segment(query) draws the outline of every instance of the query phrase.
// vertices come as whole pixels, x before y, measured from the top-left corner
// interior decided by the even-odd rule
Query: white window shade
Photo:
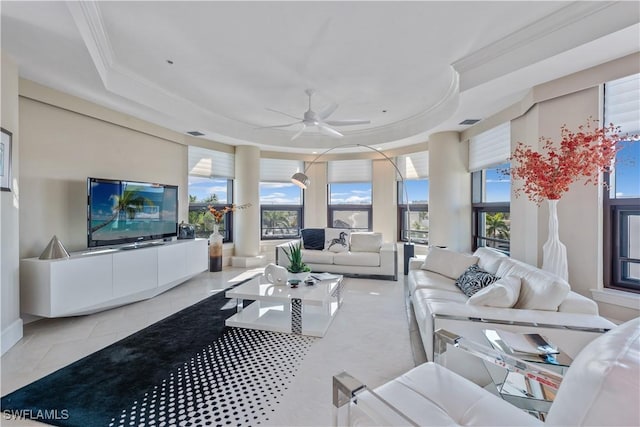
[[[193,146],[189,146],[188,153],[188,172],[190,176],[212,177],[227,178],[231,179],[235,178],[235,155],[231,153],[227,153]]]
[[[290,182],[291,177],[294,173],[303,171],[304,164],[303,161],[279,159],[272,159],[262,158],[260,161],[260,180],[264,182]]]
[[[328,161],[328,182],[331,183],[368,182],[372,181],[372,164],[371,160],[340,160],[336,161]]]
[[[428,178],[429,162],[428,151],[421,152],[398,156],[396,159],[396,164],[404,179],[423,179]],[[401,179],[398,175],[397,180]]]
[[[510,121],[500,125],[471,138],[469,146],[469,171],[473,172],[502,164],[506,162],[510,156]]]
[[[611,123],[620,127],[622,134],[634,134],[640,131],[640,103],[637,102],[640,97],[640,74],[633,75],[609,82],[605,83],[605,121],[604,125],[607,126]]]

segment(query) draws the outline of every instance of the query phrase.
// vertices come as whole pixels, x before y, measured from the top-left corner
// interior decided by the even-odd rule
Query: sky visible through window
[[[269,205],[298,205],[302,204],[302,190],[294,184],[289,182],[260,182],[260,204]]]
[[[214,193],[217,197],[217,203],[224,204],[229,203],[227,191],[227,179],[215,179],[204,177],[190,176],[188,177],[189,187],[189,196],[196,196],[196,202],[202,202],[209,199]]]
[[[506,163],[491,169],[486,169],[485,180],[485,189],[484,202],[510,202],[510,197],[511,186],[510,183],[510,177],[502,172],[510,167],[509,163]]]
[[[618,162],[616,166],[616,178],[615,193],[617,198],[640,197],[640,143],[627,144],[618,154]],[[302,196],[301,190],[292,183],[281,182],[277,183],[260,183],[260,204],[284,204],[294,205],[301,204]],[[341,183],[331,184],[331,204],[371,204],[371,183]],[[197,201],[204,201],[214,193],[221,204],[229,203],[227,192],[227,179],[214,179],[203,177],[189,176],[189,195],[196,197]],[[510,200],[510,177],[500,172],[508,167],[508,163],[494,168],[486,170],[485,202],[502,202]],[[428,180],[405,180],[410,203],[428,203],[429,185]]]
[[[617,154],[617,160],[615,168],[615,198],[640,198],[640,143],[623,143],[623,148]]]

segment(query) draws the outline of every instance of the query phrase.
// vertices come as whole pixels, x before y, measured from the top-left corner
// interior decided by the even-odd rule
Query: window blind
[[[188,165],[189,175],[196,176],[226,178],[233,179],[235,176],[235,155],[231,153],[227,153],[193,146],[188,146]]]
[[[372,181],[372,164],[371,160],[337,160],[337,161],[328,161],[328,183],[368,182]]]
[[[304,169],[304,161],[280,159],[260,158],[260,180],[264,182],[290,182],[292,175],[297,172],[302,172]]]
[[[506,162],[510,156],[510,121],[502,124],[471,138],[469,146],[469,171],[473,172],[502,164]]]
[[[421,179],[428,178],[429,162],[428,151],[421,152],[413,153],[405,155],[401,155],[396,158],[396,165],[401,172],[404,179]],[[399,175],[396,179],[400,180]]]
[[[604,115],[605,119],[605,125],[612,123],[617,126],[620,126],[622,134],[628,133],[634,134],[640,131],[640,104],[637,99],[640,99],[640,74],[636,74],[605,83],[605,111]]]

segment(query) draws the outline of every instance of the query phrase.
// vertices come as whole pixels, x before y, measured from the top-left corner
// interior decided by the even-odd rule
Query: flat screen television
[[[165,185],[152,183],[107,179],[94,178],[88,177],[87,182],[88,203],[87,210],[87,227],[88,247],[115,245],[152,240],[157,240],[170,237],[177,236],[178,218],[178,187],[174,185]]]

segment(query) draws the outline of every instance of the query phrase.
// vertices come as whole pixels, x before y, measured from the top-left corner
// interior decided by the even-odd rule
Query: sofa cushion
[[[482,289],[496,281],[498,277],[481,269],[476,264],[472,265],[463,273],[457,278],[455,283],[463,292],[466,296],[470,297]]]
[[[440,301],[442,302],[447,301],[465,304],[468,299],[466,296],[457,289],[453,291],[441,289],[436,289],[422,288],[417,290],[416,291],[413,300],[414,304],[421,304],[421,302],[434,301]]]
[[[341,252],[345,252],[349,250],[350,230],[345,229],[325,228],[325,240],[324,249],[336,253]]]
[[[380,254],[377,252],[343,252],[334,254],[333,261],[334,265],[362,266],[380,266]]]
[[[379,252],[383,242],[382,238],[382,234],[377,232],[352,232],[350,236],[350,252]]]
[[[456,292],[462,294],[461,290],[456,286],[453,280],[435,272],[420,269],[409,271],[409,289],[412,293],[417,289],[441,289]]]
[[[516,276],[521,278],[521,288],[518,300],[514,308],[525,309],[556,311],[567,295],[570,290],[569,284],[560,277],[519,261],[510,258],[503,261],[497,271],[497,275],[501,277],[510,276]]]
[[[499,279],[493,283],[477,292],[467,300],[467,304],[474,305],[479,305],[495,307],[508,308],[512,307],[517,301],[519,296],[521,284],[520,278],[513,276],[508,276]]]
[[[421,268],[438,273],[455,280],[470,266],[477,263],[478,257],[457,252],[441,248],[431,247]]]
[[[474,253],[473,255],[479,258],[477,265],[482,269],[492,274],[496,274],[499,266],[502,261],[508,258],[506,254],[487,247],[479,247]]]
[[[333,264],[334,253],[329,251],[307,250],[303,249],[302,252],[303,261],[306,263],[315,264]]]
[[[325,232],[324,228],[310,228],[301,230],[302,239],[304,249],[313,250],[323,250],[325,241]]]

